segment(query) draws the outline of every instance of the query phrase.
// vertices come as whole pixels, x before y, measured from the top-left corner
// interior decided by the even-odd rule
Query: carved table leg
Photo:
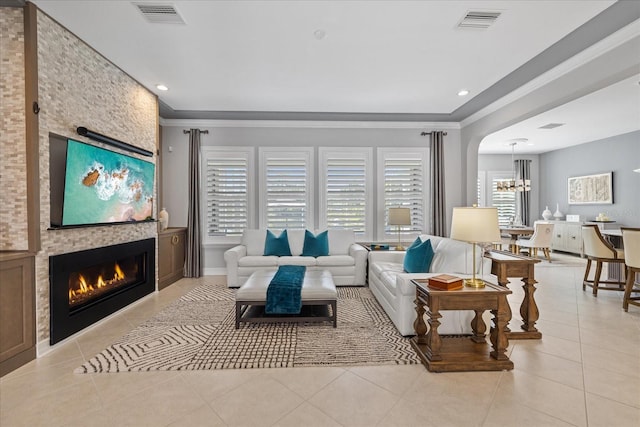
[[[504,331],[504,327],[511,320],[507,313],[506,308],[508,304],[506,297],[503,295],[498,297],[498,306],[497,310],[492,310],[494,326],[491,329],[490,338],[493,349],[490,353],[491,357],[498,360],[508,360],[508,356],[506,354],[506,350],[508,346],[508,339]]]
[[[497,274],[498,283],[499,285],[504,287],[508,289],[508,287],[509,281],[508,281],[506,272],[504,272],[498,275]],[[506,310],[507,308],[509,318],[513,317],[512,316],[511,306],[507,304]],[[507,324],[505,327],[505,333],[509,334],[511,331]]]
[[[419,344],[427,345],[426,332],[427,334],[427,327],[424,321],[425,305],[417,295],[415,302],[415,310],[417,314],[417,318],[414,322],[414,328],[417,334],[416,341]]]
[[[523,325],[521,325],[521,329],[527,332],[538,332],[535,324],[539,318],[539,312],[534,296],[536,280],[531,277],[522,278],[524,294],[523,301],[520,308],[520,313],[523,321]]]
[[[427,313],[428,316],[429,330],[427,334],[427,346],[425,354],[428,359],[432,361],[439,361],[443,360],[440,352],[442,345],[441,337],[438,332],[438,328],[440,324],[439,320],[442,316],[439,312],[439,302],[438,298],[432,298],[429,302],[429,310]]]
[[[475,316],[471,323],[472,329],[474,334],[472,338],[471,338],[473,342],[480,343],[484,343],[486,342],[485,338],[486,326],[482,318],[483,310],[475,310]]]

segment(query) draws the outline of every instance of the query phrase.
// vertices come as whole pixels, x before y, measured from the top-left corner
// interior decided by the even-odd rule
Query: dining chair
[[[626,275],[626,280],[625,291],[623,299],[623,308],[625,312],[628,311],[629,304],[640,306],[640,296],[631,296],[631,292],[640,292],[640,288],[634,289],[636,274],[640,272],[640,228],[635,228],[621,227],[624,250],[625,263],[626,267],[625,273]]]
[[[519,253],[522,248],[528,248],[530,256],[537,258],[537,253],[538,249],[541,249],[546,259],[551,263],[550,253],[550,249],[553,233],[554,223],[536,222],[534,226],[534,233],[528,238],[521,238],[516,241],[516,252]]]
[[[625,282],[618,280],[601,280],[601,275],[603,263],[625,263],[625,258],[624,251],[613,246],[609,241],[605,240],[596,224],[583,224],[581,227],[584,249],[584,254],[587,259],[587,263],[583,281],[583,291],[588,286],[593,287],[593,295],[596,296],[599,289],[606,290],[616,290],[623,291]],[[593,280],[589,280],[590,269],[593,261],[596,261],[596,269]],[[616,285],[614,286],[606,286],[607,285]]]

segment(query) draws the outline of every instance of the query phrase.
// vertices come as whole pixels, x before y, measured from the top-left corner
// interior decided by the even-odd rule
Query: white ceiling
[[[511,151],[511,141],[526,137],[527,141],[518,142],[514,148],[515,153],[520,154],[542,153],[630,132],[640,130],[640,73],[573,101],[494,133],[484,138],[479,149],[480,154],[500,154]],[[564,125],[551,129],[539,129],[551,123]]]
[[[450,114],[503,79],[564,37],[613,4],[614,0],[495,1],[171,1],[32,0],[36,5],[159,96],[161,101],[175,111],[204,112],[287,112],[323,113]],[[541,148],[543,143],[536,129],[538,124],[557,121],[569,123],[584,116],[585,109],[610,102],[600,96],[599,100],[585,100],[572,107],[560,108],[503,131],[486,143],[491,152],[511,152],[502,142],[514,136],[527,137]],[[153,24],[146,21],[134,3],[173,4],[186,24]],[[459,29],[456,24],[471,10],[502,12],[495,24],[487,30]],[[557,135],[572,130],[585,130],[584,122],[550,131]],[[626,100],[630,113],[638,110],[637,86],[635,102]],[[467,98],[456,95],[461,88],[471,91]],[[170,91],[162,92],[154,87],[160,83],[167,85]],[[624,89],[612,89],[617,97],[624,96]],[[554,143],[563,143],[566,133]],[[635,129],[640,128],[636,115]]]

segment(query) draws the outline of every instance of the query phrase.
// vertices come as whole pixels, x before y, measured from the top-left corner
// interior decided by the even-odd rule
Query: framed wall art
[[[588,204],[613,204],[612,172],[568,178],[568,203],[573,205]]]

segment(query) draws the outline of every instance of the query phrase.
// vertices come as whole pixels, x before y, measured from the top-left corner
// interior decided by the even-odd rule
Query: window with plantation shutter
[[[490,192],[491,198],[490,202],[492,207],[496,207],[498,211],[499,226],[508,226],[515,216],[516,212],[516,192],[510,191],[497,191],[497,182],[507,179],[512,179],[513,175],[512,172],[492,172],[488,174],[489,178]]]
[[[372,225],[372,204],[370,194],[371,190],[372,148],[346,148],[340,149],[319,147],[320,163],[320,194],[319,229],[341,228],[354,230],[359,239],[370,240],[373,234]]]
[[[211,147],[202,147],[202,153],[203,194],[204,243],[223,240],[227,237],[239,237],[244,229],[253,225],[249,215],[252,210],[250,206],[253,163],[253,149],[249,148]]]
[[[378,162],[379,228],[378,235],[383,236],[387,239],[398,238],[398,227],[388,225],[388,212],[390,207],[408,207],[411,211],[411,226],[400,226],[401,239],[406,240],[416,235],[424,232],[427,228],[427,217],[426,204],[428,188],[428,179],[426,171],[426,166],[428,159],[428,149],[380,148],[378,152]]]
[[[261,216],[260,223],[261,227],[276,229],[302,229],[307,228],[313,230],[313,148],[290,148],[278,147],[276,148],[260,148],[260,183],[261,187],[260,196]]]

